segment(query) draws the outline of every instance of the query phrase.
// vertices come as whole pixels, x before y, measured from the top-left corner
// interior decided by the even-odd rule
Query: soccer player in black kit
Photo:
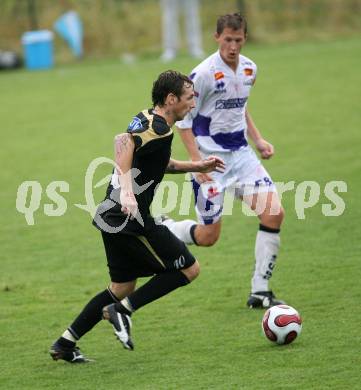
[[[170,158],[173,133],[171,128],[175,122],[182,119],[195,106],[193,84],[188,77],[177,72],[169,70],[160,74],[153,85],[152,94],[153,108],[143,111],[134,117],[126,132],[115,137],[115,168],[104,200],[98,207],[93,223],[101,232],[105,249],[111,282],[108,288],[93,297],[74,321],[51,347],[50,354],[55,361],[60,359],[73,363],[83,363],[89,361],[76,346],[77,341],[103,318],[109,321],[113,327],[115,335],[126,349],[133,350],[134,346],[131,337],[131,316],[136,310],[149,303],[194,280],[199,275],[199,264],[184,244],[163,225],[156,222],[150,213],[150,207],[156,187],[161,181],[165,173],[203,172],[220,171],[224,170],[224,163],[220,158],[213,156],[197,162],[174,160]],[[137,278],[151,276],[149,280],[139,288],[135,290]]]

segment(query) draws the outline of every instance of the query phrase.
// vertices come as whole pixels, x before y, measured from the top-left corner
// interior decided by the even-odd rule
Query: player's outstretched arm
[[[178,128],[178,131],[183,142],[187,150],[189,156],[192,161],[198,161],[202,159],[200,154],[191,128]]]
[[[216,156],[210,156],[205,159],[198,161],[182,161],[170,159],[168,166],[165,173],[180,173],[195,172],[208,173],[214,171],[223,172],[225,168],[225,164],[223,160]]]
[[[202,158],[199,152],[193,132],[191,128],[178,128],[178,131],[183,142],[187,150],[189,156],[192,161],[200,161],[203,159]],[[212,177],[206,173],[198,172],[196,176],[197,181],[200,183],[208,182],[212,181]]]
[[[133,137],[127,133],[116,135],[114,141],[116,167],[119,178],[119,183],[121,188],[120,195],[120,203],[122,207],[122,212],[123,212],[134,217],[138,211],[138,206],[134,195],[132,181],[131,169],[134,151],[135,147]]]

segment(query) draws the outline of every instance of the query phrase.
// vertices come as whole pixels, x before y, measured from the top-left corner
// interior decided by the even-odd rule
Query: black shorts
[[[102,232],[102,236],[104,244],[111,281],[120,283],[134,280],[140,277],[149,276],[160,273],[187,268],[194,264],[195,259],[183,242],[170,232],[168,228],[163,225],[154,225],[151,231],[147,231],[146,236],[138,236],[121,233],[110,233]]]

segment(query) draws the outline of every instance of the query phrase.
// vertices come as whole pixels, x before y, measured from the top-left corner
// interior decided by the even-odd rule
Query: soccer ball
[[[265,335],[269,340],[278,344],[288,344],[294,341],[301,332],[302,326],[302,320],[298,312],[292,306],[284,305],[277,305],[270,308],[266,311],[263,317],[262,324],[262,328]]]

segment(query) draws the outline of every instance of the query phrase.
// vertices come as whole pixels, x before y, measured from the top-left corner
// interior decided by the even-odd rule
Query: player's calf
[[[163,272],[154,276],[143,285],[128,296],[117,303],[103,307],[103,318],[109,321],[113,328],[116,336],[126,349],[133,350],[134,346],[130,335],[131,331],[132,323],[130,318],[133,312],[146,305],[173,291],[178,288],[188,284],[198,276],[199,272],[199,264],[196,260],[190,267],[180,270],[175,270],[168,272]]]
[[[202,225],[198,224],[195,229],[194,234],[195,240],[197,245],[206,247],[213,246],[218,240],[220,236],[221,226],[220,221],[217,222],[217,223],[209,225]]]

